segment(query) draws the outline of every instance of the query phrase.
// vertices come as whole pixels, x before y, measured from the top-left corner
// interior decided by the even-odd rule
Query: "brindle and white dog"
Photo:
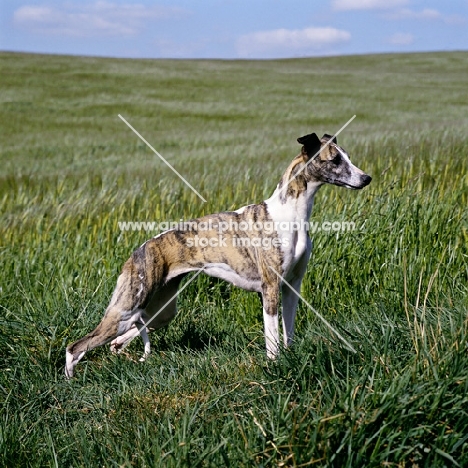
[[[193,220],[190,229],[171,229],[149,240],[134,252],[124,265],[109,305],[101,322],[92,332],[69,346],[66,351],[66,377],[72,377],[75,367],[87,351],[110,342],[112,351],[120,350],[140,333],[145,345],[144,359],[151,351],[147,332],[166,326],[176,315],[176,297],[178,286],[186,274],[202,269],[208,275],[226,280],[239,287],[261,293],[267,356],[275,359],[279,349],[278,315],[280,292],[282,296],[282,320],[285,347],[292,343],[298,296],[281,281],[282,277],[298,292],[307,267],[312,245],[306,227],[312,211],[314,197],[320,187],[326,183],[359,190],[370,183],[371,177],[352,164],[346,151],[338,145],[336,139],[326,134],[320,139],[313,133],[297,139],[302,146],[300,154],[293,159],[271,197],[259,204],[249,205],[232,212],[224,212]],[[262,224],[275,227],[268,231],[235,229],[243,223],[250,226]],[[197,236],[205,238],[203,246],[193,241]],[[220,225],[224,227],[220,240]],[[205,225],[203,232],[196,228]],[[260,236],[262,242],[254,241]]]

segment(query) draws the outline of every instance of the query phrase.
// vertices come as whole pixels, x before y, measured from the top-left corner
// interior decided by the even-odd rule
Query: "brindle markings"
[[[165,232],[146,242],[132,254],[123,267],[109,305],[101,322],[92,332],[69,346],[66,353],[66,376],[72,377],[75,366],[87,351],[109,342],[113,350],[119,350],[140,333],[145,344],[145,356],[149,353],[150,347],[147,331],[167,325],[176,315],[177,289],[183,277],[190,272],[201,269],[209,275],[226,280],[247,290],[260,292],[263,305],[267,355],[273,359],[278,353],[278,312],[280,287],[283,299],[283,325],[285,346],[291,345],[294,329],[294,321],[297,299],[281,282],[274,272],[278,272],[291,283],[297,293],[300,289],[301,282],[306,270],[311,250],[311,242],[306,231],[294,232],[278,230],[267,233],[254,230],[239,231],[232,228],[231,221],[239,226],[242,222],[273,223],[284,220],[295,221],[308,221],[311,211],[315,193],[326,182],[353,188],[364,188],[372,179],[351,163],[345,151],[326,135],[321,140],[313,133],[297,140],[302,146],[300,154],[291,162],[271,198],[257,205],[248,205],[234,212],[225,212],[192,220],[196,225],[194,229],[177,228]],[[196,247],[188,243],[197,233],[208,239],[217,239],[221,233],[226,239],[226,245],[221,247]],[[259,236],[270,241],[267,246],[251,244],[238,246],[235,241],[243,236],[251,240]],[[197,230],[201,223],[212,221],[211,229]],[[271,241],[279,238],[290,241],[286,244],[275,244]],[[230,228],[220,233],[219,227],[222,222]]]

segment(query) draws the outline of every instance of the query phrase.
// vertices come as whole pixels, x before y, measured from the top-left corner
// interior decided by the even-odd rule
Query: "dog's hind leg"
[[[108,308],[102,320],[96,328],[90,333],[67,347],[66,354],[66,362],[65,373],[68,378],[72,377],[74,372],[74,368],[83,357],[86,352],[109,342],[120,334],[125,332],[134,323],[139,320],[141,313],[139,309],[127,311],[123,310],[117,304]]]
[[[138,329],[139,333],[142,338],[144,345],[144,352],[143,356],[139,359],[140,362],[144,362],[149,355],[151,350],[150,342],[146,326],[142,319],[140,321],[135,324]]]
[[[127,332],[122,335],[118,336],[112,340],[110,345],[110,349],[112,353],[120,353],[129,345],[132,340],[138,336],[142,337],[144,345],[144,353],[140,361],[143,362],[147,358],[150,353],[150,341],[148,335],[148,330],[146,327],[144,319],[144,310],[139,321],[134,324]]]
[[[112,353],[119,353],[123,351],[130,343],[133,339],[140,335],[140,331],[135,324],[127,332],[122,335],[117,336],[116,338],[111,341],[110,345],[110,349]]]
[[[142,314],[140,320],[133,325],[125,334],[118,336],[112,340],[110,346],[111,352],[117,353],[122,351],[136,336],[141,335],[144,343],[144,353],[140,361],[144,361],[150,353],[150,343],[148,333],[154,330],[162,328],[168,325],[174,318],[177,314],[177,291],[180,283],[186,275],[182,274],[169,281],[154,294]]]
[[[96,328],[90,333],[67,347],[66,354],[66,362],[65,373],[68,378],[72,377],[74,372],[74,368],[83,357],[86,352],[111,341],[117,337],[124,334],[140,321],[144,312],[143,308],[150,294],[149,288],[142,278],[137,276],[138,270],[132,257],[125,265],[121,274],[118,279],[116,288],[114,292],[110,303],[102,320]],[[146,347],[149,342],[148,338],[145,332],[143,337]]]

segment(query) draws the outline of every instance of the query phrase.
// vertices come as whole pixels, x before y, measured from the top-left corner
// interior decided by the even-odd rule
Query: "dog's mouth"
[[[343,181],[337,180],[332,180],[328,182],[331,183],[331,184],[342,187],[354,190],[359,190],[369,185],[372,179],[370,176],[367,175],[363,176],[362,181],[361,183],[357,185],[353,185]]]

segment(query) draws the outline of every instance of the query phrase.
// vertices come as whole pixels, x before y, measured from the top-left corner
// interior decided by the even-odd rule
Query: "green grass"
[[[0,466],[339,466],[468,466],[468,98],[468,52],[324,58],[276,61],[164,61],[103,59],[2,53],[0,81],[0,271]],[[122,265],[134,249],[154,233],[119,231],[118,221],[163,221],[184,219],[257,202],[270,195],[285,168],[300,148],[294,139],[307,133],[333,133],[356,113],[357,117],[338,139],[357,165],[374,177],[371,185],[359,193],[328,186],[318,193],[312,221],[354,221],[363,229],[341,234],[315,233],[314,251],[301,293],[358,351],[353,354],[303,303],[299,304],[296,345],[273,363],[265,359],[260,304],[256,296],[206,277],[199,277],[179,296],[179,317],[165,330],[151,335],[153,354],[144,365],[138,362],[143,343],[136,339],[122,356],[111,356],[107,347],[89,353],[76,369],[77,377],[67,382],[63,375],[65,346],[91,330],[102,317]],[[208,199],[204,204],[116,117],[120,113]]]

